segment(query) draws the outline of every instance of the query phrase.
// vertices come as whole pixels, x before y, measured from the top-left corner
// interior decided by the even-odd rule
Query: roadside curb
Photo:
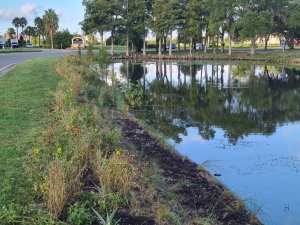
[[[13,63],[11,64],[6,66],[0,69],[0,78],[2,76],[16,65],[18,63]]]

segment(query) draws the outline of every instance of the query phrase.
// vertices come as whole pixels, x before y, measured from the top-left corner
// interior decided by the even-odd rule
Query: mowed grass
[[[20,48],[16,49],[0,49],[0,54],[3,53],[9,53],[24,52],[39,52],[42,50],[38,49],[23,48]]]
[[[24,163],[24,157],[31,152],[33,147],[41,143],[40,137],[47,118],[48,111],[53,98],[51,94],[55,91],[58,81],[58,76],[54,73],[53,64],[58,58],[44,58],[22,63],[0,78],[0,207],[11,203],[20,204],[25,204],[30,202],[31,197],[30,190],[31,188],[25,174]]]

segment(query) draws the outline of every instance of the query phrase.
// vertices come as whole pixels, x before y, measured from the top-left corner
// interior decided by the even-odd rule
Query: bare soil
[[[181,184],[175,193],[179,203],[191,217],[198,218],[213,218],[214,222],[209,224],[243,225],[250,224],[261,224],[252,214],[248,212],[238,199],[211,175],[197,164],[181,156],[173,150],[164,145],[158,140],[154,138],[141,126],[139,122],[134,119],[128,118],[117,118],[116,123],[122,128],[122,135],[125,143],[128,143],[138,151],[143,151],[144,156],[149,160],[154,160],[162,172],[162,175],[167,183],[167,185]],[[132,215],[128,212],[119,213],[119,217],[122,225],[139,225],[143,224],[152,225],[160,223],[150,216],[141,216],[137,217]],[[202,224],[197,222],[190,224]]]

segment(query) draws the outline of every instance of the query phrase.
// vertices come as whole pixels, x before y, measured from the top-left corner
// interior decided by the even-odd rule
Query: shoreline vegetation
[[[228,54],[224,53],[206,53],[196,52],[191,55],[187,54],[184,54],[184,52],[180,52],[178,53],[174,53],[171,56],[167,54],[160,55],[154,54],[148,54],[144,55],[140,54],[133,54],[129,56],[122,54],[117,54],[110,56],[114,60],[131,60],[140,61],[155,60],[159,60],[194,61],[201,60],[206,61],[221,60],[228,61],[240,61],[259,62],[278,63],[283,64],[296,65],[300,63],[300,54],[291,52],[292,53],[269,53],[257,54],[253,56],[246,52],[236,52],[229,56]]]
[[[20,131],[19,122],[7,120],[6,127],[14,125],[9,132],[1,131],[1,139],[14,138],[22,138],[22,143],[17,147],[13,141],[3,146],[8,153],[3,159],[7,162],[0,170],[8,172],[4,178],[4,183],[8,183],[15,179],[16,183],[11,183],[1,191],[5,194],[0,200],[0,220],[2,224],[107,224],[133,224],[191,224],[195,225],[208,224],[214,225],[223,224],[262,224],[256,219],[255,212],[251,213],[247,210],[243,201],[235,196],[200,166],[183,157],[148,132],[148,128],[129,116],[129,108],[137,106],[142,95],[134,86],[120,87],[113,73],[107,73],[107,66],[110,62],[109,56],[102,53],[95,55],[89,52],[87,56],[67,56],[60,60],[52,59],[35,60],[18,66],[0,80],[1,85],[8,79],[14,80],[14,85],[19,86],[21,77],[39,77],[34,82],[35,87],[27,88],[28,83],[22,83],[27,91],[27,96],[14,96],[28,106],[25,112],[34,112],[32,107],[41,108],[36,123],[32,122],[33,135],[19,137],[15,132]],[[48,92],[42,89],[48,100],[33,106],[28,100],[32,90],[39,89],[40,81],[52,79]],[[50,106],[49,92],[57,87]],[[7,166],[9,162],[15,160],[16,156],[19,163],[12,167]],[[14,106],[7,106],[7,111],[0,114],[10,113]],[[34,95],[33,99],[42,100],[41,96]],[[25,131],[30,128],[26,124],[21,128]],[[15,191],[21,193],[13,197]],[[20,73],[23,67],[26,73]],[[32,117],[30,113],[25,121]],[[10,100],[4,97],[5,102]],[[18,114],[15,119],[20,119]],[[21,114],[25,109],[21,108]]]

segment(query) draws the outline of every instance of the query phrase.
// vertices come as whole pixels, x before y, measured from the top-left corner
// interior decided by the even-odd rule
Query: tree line
[[[177,30],[177,43],[190,43],[190,55],[196,47],[197,41],[203,43],[205,47],[204,52],[207,52],[207,46],[211,43],[214,53],[218,45],[224,53],[225,37],[228,37],[228,54],[232,55],[232,41],[250,41],[251,50],[251,54],[255,55],[255,48],[258,38],[264,38],[266,48],[271,34],[274,34],[287,41],[290,48],[294,48],[294,39],[300,37],[300,0],[83,0],[82,4],[85,8],[85,15],[84,19],[81,23],[83,31],[88,34],[92,34],[99,33],[103,42],[103,34],[110,31],[112,43],[111,53],[113,54],[115,40],[122,37],[125,41],[127,46],[126,54],[129,55],[129,49],[142,50],[145,55],[146,42],[145,38],[151,31],[155,34],[158,54],[162,55],[162,48],[166,49],[166,44],[171,46],[172,40],[172,33]],[[172,49],[170,46],[168,54],[172,55]],[[180,45],[178,47],[180,51]]]
[[[34,20],[34,26],[27,26],[28,22],[26,18],[24,17],[15,17],[12,21],[13,26],[17,29],[11,28],[13,27],[8,28],[6,33],[12,38],[16,35],[16,38],[20,40],[21,41],[23,41],[23,36],[19,35],[19,28],[21,28],[21,34],[24,35],[24,34],[28,36],[30,42],[31,37],[38,37],[39,42],[39,46],[41,46],[41,38],[44,42],[45,38],[50,40],[50,45],[53,50],[54,46],[53,36],[57,32],[58,28],[59,18],[58,16],[53,9],[49,9],[44,12],[44,15],[41,17],[36,17]],[[66,34],[66,31],[61,32]]]

